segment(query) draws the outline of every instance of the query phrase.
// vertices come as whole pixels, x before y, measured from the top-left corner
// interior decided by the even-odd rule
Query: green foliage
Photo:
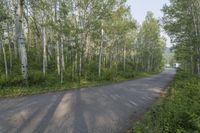
[[[133,72],[131,72],[135,74],[131,75],[127,73],[121,73],[120,75],[116,76],[115,72],[114,72],[110,70],[105,70],[102,76],[100,77],[93,75],[88,76],[87,78],[83,77],[81,78],[80,82],[77,82],[78,79],[73,80],[69,79],[65,79],[65,83],[60,85],[59,81],[59,77],[57,77],[56,73],[54,74],[49,74],[44,77],[41,72],[33,71],[34,72],[30,74],[29,82],[29,86],[25,86],[22,79],[21,75],[17,77],[16,76],[11,79],[5,79],[5,75],[1,75],[0,80],[1,84],[0,89],[0,97],[7,97],[20,96],[36,94],[41,94],[39,93],[58,91],[65,90],[73,88],[77,88],[94,86],[99,85],[111,83],[141,77],[147,76],[150,75],[146,73],[142,73],[136,72],[138,73]]]
[[[31,60],[33,61],[29,63],[29,68],[31,68],[29,72],[28,86],[24,85],[23,79],[21,75],[19,65],[16,63],[13,64],[13,67],[18,69],[13,69],[11,74],[7,77],[3,74],[0,75],[0,97],[5,97],[18,96],[35,94],[52,91],[56,91],[68,89],[73,88],[77,88],[85,86],[93,86],[101,84],[109,83],[126,80],[132,79],[140,77],[148,76],[149,74],[141,72],[137,72],[133,69],[131,64],[127,65],[126,71],[123,71],[123,65],[118,65],[118,70],[117,72],[114,65],[112,68],[103,68],[102,73],[102,74],[99,78],[97,71],[98,65],[95,61],[84,65],[84,71],[79,79],[78,72],[72,73],[72,71],[73,65],[70,63],[66,64],[67,66],[66,72],[64,74],[64,82],[62,85],[60,82],[60,78],[57,74],[56,67],[56,65],[54,61],[50,61],[49,64],[50,69],[49,67],[48,73],[44,76],[41,70],[40,70],[42,66],[37,64],[37,59],[34,60]],[[29,55],[36,54],[33,52],[29,51]],[[32,57],[31,55],[29,58]]]
[[[6,14],[6,10],[4,6],[2,5],[4,4],[3,1],[0,1],[0,23],[8,19],[8,14]],[[1,28],[1,27],[0,26],[0,28]]]
[[[44,0],[40,1],[22,0],[15,1],[11,0],[3,0],[0,5],[0,19],[4,19],[7,24],[7,29],[0,32],[0,86],[1,96],[23,95],[62,89],[67,88],[107,82],[112,82],[135,78],[142,76],[146,76],[146,73],[157,72],[161,70],[162,62],[162,47],[164,44],[160,35],[160,28],[158,23],[152,13],[148,13],[147,18],[141,28],[138,28],[137,23],[131,14],[130,8],[126,5],[126,0],[106,0],[102,1],[98,0]],[[23,25],[21,29],[19,25],[18,20],[14,11],[15,8],[23,11],[18,13],[22,13],[21,19]],[[19,34],[14,32],[22,32],[24,33],[24,38],[20,36],[20,40],[24,41],[25,47],[19,47],[21,42],[16,38]],[[22,70],[27,68],[28,73],[24,74]],[[137,42],[136,39],[142,38],[143,42]],[[27,58],[27,66],[20,63],[26,62]],[[146,62],[151,59],[150,65]],[[8,19],[3,16],[10,16]],[[147,71],[147,64],[150,66]],[[147,58],[152,53],[151,58]],[[24,56],[20,56],[22,52]],[[3,34],[8,37],[5,38]],[[140,31],[137,36],[138,30]],[[136,47],[140,47],[138,50]]]
[[[166,98],[165,98],[148,113],[141,122],[137,123],[134,128],[130,131],[128,132],[141,133],[199,133],[200,131],[200,98],[200,79],[198,76],[185,73],[181,71],[179,71],[170,87],[169,93],[168,94]]]
[[[139,61],[136,62],[140,71],[148,71],[146,72],[156,71],[154,72],[161,70],[163,65],[163,52],[166,44],[165,39],[161,37],[160,31],[160,27],[158,22],[153,15],[153,13],[151,12],[147,12],[147,14],[146,18],[141,27],[137,36],[136,43],[134,46],[136,50],[136,54]]]
[[[181,67],[186,71],[192,73],[196,73],[200,74],[200,70],[199,72],[200,67],[199,63],[200,61],[199,56],[200,58],[200,50],[199,52],[200,46],[200,34],[199,30],[200,24],[200,1],[198,0],[170,0],[170,4],[164,6],[163,9],[164,14],[163,21],[164,28],[168,34],[171,38],[172,42],[176,44],[174,48],[175,48],[175,55],[176,59],[180,64],[181,62]]]

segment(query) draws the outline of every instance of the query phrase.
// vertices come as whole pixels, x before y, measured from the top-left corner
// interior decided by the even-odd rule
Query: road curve
[[[0,133],[121,133],[125,131],[129,127],[129,123],[130,119],[134,120],[148,109],[156,99],[160,96],[160,92],[167,86],[172,79],[175,74],[175,69],[168,69],[160,74],[145,78],[109,85],[102,86],[98,87],[94,87],[89,89],[83,88],[79,90],[73,90],[53,93],[49,93],[31,96],[21,97],[17,98],[0,100]]]

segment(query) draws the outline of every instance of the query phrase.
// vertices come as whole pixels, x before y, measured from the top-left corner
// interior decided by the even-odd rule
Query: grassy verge
[[[59,91],[71,89],[75,89],[85,87],[90,87],[102,85],[114,83],[129,80],[144,77],[149,76],[156,73],[144,73],[139,72],[132,74],[134,76],[129,77],[122,76],[118,76],[109,80],[104,80],[106,79],[100,80],[94,80],[92,81],[83,79],[79,82],[72,82],[72,81],[64,83],[64,84],[52,83],[52,80],[51,83],[39,84],[36,83],[26,87],[17,85],[16,86],[12,85],[4,87],[0,87],[0,98],[11,97],[21,96],[39,94],[49,92]],[[49,82],[51,81],[47,80],[47,82]],[[8,81],[8,85],[9,83],[11,81]],[[42,78],[41,80],[43,80]]]
[[[179,71],[170,87],[169,91],[166,97],[162,99],[144,116],[143,120],[142,120],[135,125],[133,129],[127,132],[130,133],[200,133],[200,77],[196,76],[197,75],[192,75],[185,73]]]

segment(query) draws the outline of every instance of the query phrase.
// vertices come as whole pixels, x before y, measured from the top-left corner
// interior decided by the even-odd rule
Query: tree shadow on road
[[[83,111],[84,105],[84,101],[82,99],[81,95],[81,91],[77,90],[75,94],[76,94],[74,98],[73,105],[74,116],[74,120],[73,125],[74,123],[73,132],[74,133],[87,133],[89,132],[88,129],[86,121],[84,117],[84,109]]]

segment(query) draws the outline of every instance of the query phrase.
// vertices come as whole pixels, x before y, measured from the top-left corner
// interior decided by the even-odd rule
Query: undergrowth
[[[183,71],[178,71],[177,75],[176,75],[174,80],[170,87],[169,91],[167,95],[164,99],[161,99],[159,103],[158,103],[144,116],[143,120],[142,120],[135,125],[134,126],[130,131],[127,132],[132,133],[200,133],[200,77],[186,73],[182,72]]]

